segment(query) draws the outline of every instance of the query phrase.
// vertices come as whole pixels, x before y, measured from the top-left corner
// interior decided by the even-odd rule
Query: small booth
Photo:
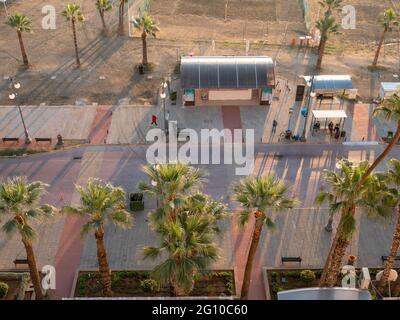
[[[344,130],[344,127],[347,116],[346,112],[343,110],[312,110],[312,118],[311,129],[312,135],[314,132],[316,127],[316,123],[320,121],[320,120],[324,120],[324,128],[327,129],[328,127],[328,121],[331,121],[336,120],[335,128],[337,125],[338,127],[340,137],[344,138],[346,134]]]
[[[395,94],[400,95],[400,82],[382,82],[381,85],[379,98],[384,99],[392,96]]]
[[[212,106],[235,105],[243,106],[266,105],[271,104],[273,91],[275,87],[275,77],[273,60],[269,57],[259,56],[190,56],[181,58],[181,85],[183,92],[183,102],[185,106]]]
[[[354,89],[352,79],[350,75],[318,75],[314,76],[302,76],[304,82],[301,86],[304,88],[308,87],[310,91],[315,92],[318,99],[322,101],[328,99],[333,101],[334,95],[338,94],[347,95],[349,99],[355,99],[357,95],[357,89]]]

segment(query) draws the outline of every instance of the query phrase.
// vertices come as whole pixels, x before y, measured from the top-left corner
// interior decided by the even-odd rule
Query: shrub
[[[300,279],[305,283],[312,283],[316,278],[315,273],[311,270],[303,270],[300,274]]]
[[[9,287],[6,283],[2,282],[0,282],[0,299],[4,298],[7,294],[8,293]]]
[[[170,93],[170,97],[171,101],[176,101],[177,99],[177,93],[178,92],[174,91]]]
[[[277,276],[278,276],[277,272],[273,271],[275,272],[271,272],[271,280],[275,282],[277,280]]]
[[[145,279],[140,282],[140,285],[143,291],[147,293],[152,293],[157,291],[159,286],[158,282],[156,280],[150,279]]]
[[[273,283],[271,286],[271,290],[275,293],[277,293],[284,290],[282,287],[280,287],[278,283]]]

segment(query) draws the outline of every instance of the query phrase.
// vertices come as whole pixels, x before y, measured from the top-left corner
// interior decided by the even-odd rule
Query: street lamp
[[[166,81],[165,82],[164,78],[161,86],[161,90],[160,97],[162,99],[163,103],[163,114],[164,130],[166,134],[168,134],[168,130],[166,122],[166,104],[165,102],[167,94],[166,93],[166,89],[168,85]]]
[[[10,78],[11,86],[10,86],[12,91],[11,92],[9,95],[9,99],[12,101],[14,101],[17,97],[17,90],[21,88],[21,84],[17,82],[15,83],[13,79],[14,78]],[[21,119],[23,125],[25,137],[25,144],[29,144],[33,141],[32,140],[26,127],[21,108],[19,104],[17,104],[17,108],[18,108]]]
[[[0,0],[0,2],[3,2],[4,7],[7,18],[9,16],[7,8],[6,3],[7,0]]]
[[[307,86],[310,87],[309,92],[308,103],[307,108],[307,112],[305,116],[305,119],[304,126],[302,134],[300,138],[300,141],[305,142],[306,140],[306,131],[308,119],[308,117],[310,113],[311,102],[312,100],[316,95],[316,94],[317,93],[313,92],[314,86],[314,81],[315,75],[313,75],[310,82],[309,80],[307,83]]]

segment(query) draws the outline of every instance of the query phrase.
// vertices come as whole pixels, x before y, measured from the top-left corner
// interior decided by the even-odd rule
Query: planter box
[[[112,270],[112,282],[115,299],[130,299],[134,300],[147,299],[159,299],[163,300],[174,299],[225,299],[230,300],[237,299],[235,281],[235,275],[233,270],[211,270],[212,274],[196,283],[193,296],[183,297],[174,297],[169,294],[169,286],[163,286],[158,291],[151,293],[144,292],[138,284],[141,280],[148,279],[151,272],[150,270]],[[79,268],[76,272],[70,297],[75,300],[86,299],[109,299],[101,297],[101,290],[100,277],[98,269],[91,269],[79,270]],[[88,292],[97,292],[90,295]]]

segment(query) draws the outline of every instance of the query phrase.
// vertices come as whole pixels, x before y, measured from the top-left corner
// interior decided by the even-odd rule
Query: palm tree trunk
[[[386,29],[385,31],[383,31],[378,45],[374,60],[373,65],[373,67],[376,67],[377,65],[380,53],[385,37],[386,33]]]
[[[103,27],[103,31],[106,36],[108,32],[107,27],[105,22],[104,11],[100,10],[99,11],[99,12],[101,19]]]
[[[390,253],[385,263],[385,266],[383,274],[378,284],[378,289],[383,295],[385,287],[388,285],[388,281],[391,269],[393,268],[394,262],[400,247],[400,205],[397,210],[397,220],[395,230],[393,236],[393,240],[391,246]]]
[[[400,138],[400,120],[397,125],[397,130],[393,138],[383,152],[377,157],[373,163],[367,170],[362,177],[356,187],[356,190],[359,190],[364,183],[368,177],[375,169],[387,156],[398,142],[399,142]]]
[[[95,233],[96,242],[97,246],[97,253],[99,266],[99,270],[102,278],[103,294],[104,296],[108,297],[112,296],[111,283],[111,271],[108,264],[104,240],[104,231],[100,229],[98,229]]]
[[[23,62],[25,66],[29,66],[29,64],[26,52],[23,41],[22,36],[22,32],[17,30],[18,37],[21,51]]]
[[[249,251],[246,264],[241,292],[241,300],[248,300],[248,295],[251,277],[252,269],[253,264],[256,253],[258,246],[263,225],[263,220],[262,218],[264,214],[258,210],[255,214],[256,221],[254,227],[253,235]]]
[[[319,285],[320,287],[324,287],[326,284],[326,279],[328,272],[328,271],[330,268],[331,263],[338,240],[340,232],[339,230],[339,226],[338,225],[335,236],[332,242],[330,250],[325,263],[324,268],[319,281]]]
[[[22,241],[25,247],[30,273],[30,277],[33,284],[36,297],[36,300],[42,300],[43,298],[43,293],[41,287],[40,279],[38,271],[35,257],[32,245],[28,240],[22,239]]]
[[[332,257],[330,266],[327,272],[324,286],[331,287],[336,286],[338,277],[340,273],[343,259],[346,253],[346,250],[350,242],[348,238],[342,233],[340,233]]]
[[[318,58],[317,62],[316,67],[317,70],[321,69],[322,63],[323,58],[325,50],[327,39],[327,37],[322,35],[320,45],[319,47]]]
[[[148,64],[147,51],[147,35],[145,31],[143,31],[142,34],[142,39],[143,55],[143,62],[142,60],[143,65],[147,65]]]
[[[77,38],[76,31],[75,21],[73,19],[72,21],[72,25],[73,33],[74,43],[76,58],[76,62],[78,67],[80,67],[81,63],[80,62],[78,48]]]
[[[119,22],[118,33],[121,35],[125,34],[124,33],[124,16],[125,0],[121,0],[119,6]]]

